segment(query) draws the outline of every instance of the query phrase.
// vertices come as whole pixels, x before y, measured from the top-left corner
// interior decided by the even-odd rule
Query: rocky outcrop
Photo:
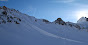
[[[48,23],[49,21],[45,19],[43,19],[43,23],[44,22]]]
[[[1,6],[0,9],[2,9]]]
[[[88,21],[88,18],[86,18],[86,21]]]
[[[5,6],[2,7],[4,8],[2,9],[7,10],[7,7]]]
[[[7,15],[7,12],[5,11],[2,12],[3,15]]]
[[[20,24],[21,20],[20,18],[15,18],[11,16],[7,15],[0,15],[0,24],[5,23],[3,24],[7,23],[11,23]]]
[[[80,30],[81,29],[82,29],[79,24],[74,23],[70,22],[66,22],[66,25],[72,27],[74,27]]]
[[[63,25],[67,25],[66,24],[61,18],[57,18],[59,19],[55,20],[55,24],[56,23]]]
[[[0,11],[0,24],[1,24],[5,23],[3,24],[10,23],[20,24],[20,23],[22,20],[21,19],[17,17],[12,14],[13,15],[9,14],[8,10],[11,10],[6,8],[8,7],[2,6],[4,7],[0,7],[0,9],[3,9],[1,10]]]
[[[87,22],[88,20],[88,18],[86,17],[85,18]]]

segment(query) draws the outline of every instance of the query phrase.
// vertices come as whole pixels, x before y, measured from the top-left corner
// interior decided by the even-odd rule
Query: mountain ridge
[[[88,39],[87,33],[88,35],[87,28],[85,28],[85,24],[83,27],[83,24],[77,23],[65,22],[60,18],[57,19],[56,22],[49,22],[48,20],[44,19],[38,19],[34,17],[30,16],[27,15],[15,10],[15,12],[12,8],[12,10],[4,6],[4,8],[6,8],[4,11],[3,8],[3,6],[1,10],[0,8],[0,15],[4,15],[2,17],[7,23],[7,16],[10,18],[18,17],[15,19],[10,19],[13,21],[12,23],[8,23],[4,24],[5,23],[0,24],[0,37],[1,35],[0,40],[0,45],[88,45],[87,41],[88,43],[87,37]],[[19,24],[14,23],[14,21],[14,20],[18,22]],[[5,11],[7,12],[3,13],[1,12]],[[11,16],[13,17],[10,17]]]

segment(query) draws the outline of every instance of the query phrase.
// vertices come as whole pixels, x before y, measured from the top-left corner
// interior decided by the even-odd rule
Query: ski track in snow
[[[79,41],[66,38],[55,35],[51,33],[45,31],[41,29],[34,25],[30,24],[29,26],[30,26],[41,33],[48,36],[61,39],[74,42],[79,43],[85,43],[80,41]]]

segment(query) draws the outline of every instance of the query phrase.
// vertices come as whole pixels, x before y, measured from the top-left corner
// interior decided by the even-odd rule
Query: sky
[[[67,21],[76,23],[78,19],[84,16],[85,18],[85,16],[88,17],[88,0],[0,0],[0,6],[5,6],[9,8],[13,8],[20,11],[21,12],[27,14],[31,16],[33,16],[39,19],[46,19],[52,22],[53,21],[54,21],[58,18],[62,18],[65,22],[69,22]]]

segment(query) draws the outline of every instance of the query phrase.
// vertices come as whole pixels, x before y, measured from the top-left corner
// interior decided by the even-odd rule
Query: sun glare
[[[88,17],[88,11],[77,11],[77,15],[76,13],[77,19],[80,19],[82,17]]]

